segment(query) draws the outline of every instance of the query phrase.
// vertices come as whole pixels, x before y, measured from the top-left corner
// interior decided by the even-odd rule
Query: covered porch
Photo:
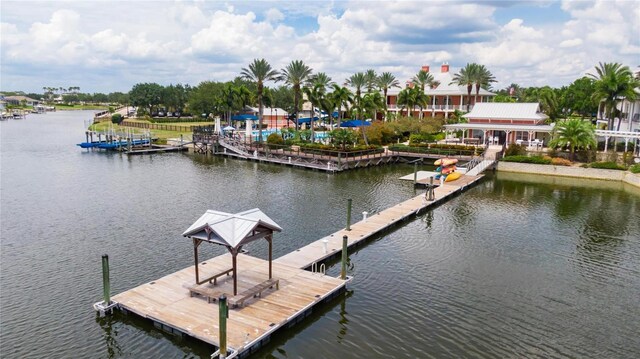
[[[553,125],[522,125],[506,124],[484,123],[460,123],[454,124],[444,125],[447,138],[456,133],[462,131],[462,136],[459,140],[464,143],[471,143],[473,139],[481,143],[491,145],[508,145],[513,144],[524,145],[532,149],[542,149],[549,140],[550,135],[553,131]]]

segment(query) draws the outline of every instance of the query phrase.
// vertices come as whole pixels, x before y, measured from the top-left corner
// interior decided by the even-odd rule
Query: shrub
[[[511,156],[526,155],[527,151],[525,146],[516,144],[512,144],[507,148],[505,152],[505,156]]]
[[[116,124],[120,124],[123,120],[123,116],[121,114],[117,113],[111,116],[111,119],[112,123]]]
[[[565,166],[571,166],[572,162],[568,160],[560,157],[556,157],[551,159],[551,163],[552,165]]]
[[[514,156],[508,156],[501,159],[501,161],[510,162],[526,163],[537,164],[551,164],[551,158],[547,157],[539,156],[533,156],[529,157],[525,155],[518,155]]]
[[[635,164],[629,167],[629,171],[635,174],[636,174],[640,173],[640,164]]]
[[[609,162],[595,162],[588,165],[592,168],[602,169],[621,170],[625,170],[626,168],[622,166],[619,165],[615,162],[607,161]]]
[[[269,146],[269,148],[277,148],[285,144],[285,142],[281,135],[280,135],[276,133],[271,133],[267,138],[267,143]]]

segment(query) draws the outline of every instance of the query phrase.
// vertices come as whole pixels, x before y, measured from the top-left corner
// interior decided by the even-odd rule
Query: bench
[[[273,287],[275,285],[277,291],[279,288],[279,279],[274,279],[272,278],[253,287],[229,299],[229,304],[234,307],[240,306],[241,307],[247,299],[258,296],[259,298],[263,291]]]
[[[213,284],[216,285],[217,283],[217,278],[222,276],[225,275],[229,275],[233,270],[233,268],[230,268],[203,280],[198,284],[201,284],[207,281],[208,281],[210,284],[213,279]]]
[[[190,297],[193,297],[194,294],[198,294],[206,298],[208,303],[214,302],[222,295],[226,293],[219,288],[210,287],[207,283],[203,285],[195,285],[188,287],[190,293]]]

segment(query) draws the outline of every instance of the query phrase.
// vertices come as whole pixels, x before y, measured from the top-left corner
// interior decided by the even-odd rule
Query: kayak
[[[445,182],[450,182],[458,179],[463,175],[459,172],[453,172],[447,176],[445,180]]]

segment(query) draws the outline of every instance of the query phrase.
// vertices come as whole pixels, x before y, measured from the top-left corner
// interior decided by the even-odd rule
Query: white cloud
[[[275,8],[271,8],[266,11],[265,16],[266,20],[269,22],[273,23],[282,21],[285,18],[283,13],[277,9]]]
[[[561,85],[572,81],[599,61],[635,65],[640,54],[640,7],[633,1],[562,2],[561,7],[569,16],[569,21],[537,23],[515,17],[504,23],[497,23],[495,16],[499,5],[492,2],[465,3],[392,1],[380,2],[219,2],[154,2],[152,7],[145,1],[119,2],[51,2],[26,7],[17,2],[3,2],[1,21],[2,88],[8,89],[40,90],[43,85],[70,76],[93,80],[80,86],[86,90],[106,92],[114,90],[125,91],[138,82],[154,81],[164,83],[188,82],[194,85],[203,80],[229,80],[255,58],[265,58],[277,69],[296,59],[302,59],[317,71],[327,72],[339,84],[354,72],[374,68],[377,72],[392,71],[401,82],[414,75],[421,65],[429,65],[437,71],[441,62],[450,61],[453,71],[469,62],[478,62],[487,66],[499,80],[498,87],[513,82],[523,85]],[[24,73],[16,74],[26,68],[33,78],[25,82]],[[102,84],[115,84],[116,88],[101,88]],[[520,4],[512,3],[509,8],[517,8]],[[110,77],[99,80],[104,72]]]
[[[563,48],[571,47],[575,47],[580,45],[583,43],[582,39],[578,38],[575,38],[566,40],[560,42],[559,46]]]

